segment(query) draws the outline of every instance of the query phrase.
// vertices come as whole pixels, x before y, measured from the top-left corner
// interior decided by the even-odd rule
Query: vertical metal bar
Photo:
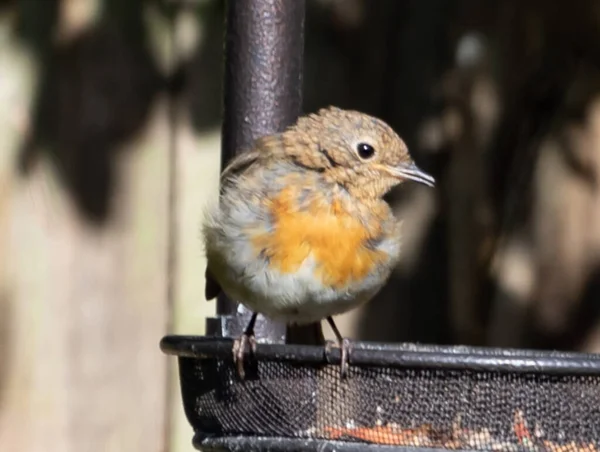
[[[305,0],[228,0],[227,5],[225,48],[224,109],[222,136],[222,162],[223,168],[234,154],[247,150],[258,137],[282,131],[295,122],[301,111],[302,99],[302,81],[304,41]],[[224,296],[220,296],[217,302],[217,318],[207,320],[207,333],[229,337],[241,334],[251,314],[242,306],[238,307]],[[255,329],[257,337],[277,341],[284,341],[285,325],[271,322],[259,316]]]

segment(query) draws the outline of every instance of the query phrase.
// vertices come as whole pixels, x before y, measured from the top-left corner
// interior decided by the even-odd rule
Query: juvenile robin
[[[284,132],[258,139],[250,150],[235,157],[221,175],[220,203],[207,212],[203,225],[204,244],[207,258],[206,283],[206,299],[213,299],[223,290],[229,298],[240,302],[255,313],[244,334],[234,342],[233,352],[239,373],[243,377],[243,355],[248,342],[255,350],[254,325],[257,313],[290,324],[304,325],[328,319],[342,352],[342,375],[347,367],[349,342],[340,335],[332,318],[368,301],[382,288],[399,258],[401,245],[401,222],[396,219],[383,197],[391,188],[410,180],[433,186],[435,180],[415,165],[403,140],[383,121],[359,112],[330,107],[301,118]]]

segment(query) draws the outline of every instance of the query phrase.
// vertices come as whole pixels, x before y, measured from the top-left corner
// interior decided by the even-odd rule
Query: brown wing
[[[254,144],[253,148],[249,151],[243,152],[235,156],[223,171],[221,175],[221,186],[229,179],[242,173],[249,169],[259,160],[265,160],[270,157],[274,156],[283,152],[283,135],[279,133],[266,136],[257,139]]]
[[[253,150],[244,152],[235,156],[223,171],[220,177],[221,184],[222,184],[232,177],[236,176],[242,173],[256,163],[261,156],[261,152],[257,150]]]
[[[233,177],[241,174],[255,164],[264,153],[268,146],[265,145],[267,141],[273,140],[274,136],[259,139],[252,150],[238,154],[233,158],[220,175],[221,189]],[[212,277],[207,268],[205,272],[205,296],[206,300],[211,300],[215,298],[220,294],[222,290],[218,282]]]

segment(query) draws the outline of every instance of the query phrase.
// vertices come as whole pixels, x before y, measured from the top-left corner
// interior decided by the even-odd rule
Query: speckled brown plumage
[[[241,302],[254,311],[287,323],[308,324],[342,313],[371,299],[385,283],[399,257],[401,237],[400,224],[383,198],[390,189],[410,179],[433,186],[433,179],[415,166],[402,139],[383,121],[361,113],[331,107],[301,118],[285,132],[259,139],[251,150],[236,157],[221,175],[220,203],[209,211],[203,225],[206,254],[208,259],[206,296],[214,298],[221,288],[233,299]]]

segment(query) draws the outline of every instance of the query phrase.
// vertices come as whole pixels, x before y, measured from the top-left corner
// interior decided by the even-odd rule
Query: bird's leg
[[[254,333],[254,327],[258,313],[254,312],[243,334],[239,338],[234,341],[232,352],[233,352],[233,361],[237,368],[238,374],[243,381],[245,376],[244,365],[244,355],[247,344],[250,344],[251,353],[254,354],[256,350],[256,339]]]
[[[350,342],[347,338],[343,338],[334,322],[333,318],[330,315],[327,320],[335,335],[339,346],[341,350],[341,355],[340,372],[341,378],[345,378],[347,375],[349,354],[350,352]],[[328,342],[326,346],[326,355],[328,355],[330,350],[330,342]]]

